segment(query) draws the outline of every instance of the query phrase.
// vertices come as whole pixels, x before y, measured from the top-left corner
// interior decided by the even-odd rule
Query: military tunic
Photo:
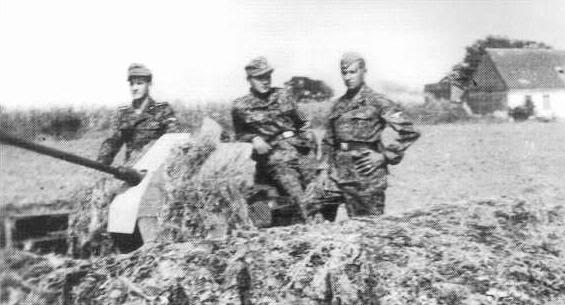
[[[295,102],[287,90],[279,88],[274,88],[268,93],[263,95],[253,91],[246,95],[235,100],[233,104],[232,115],[237,141],[251,142],[255,137],[261,137],[273,147],[268,153],[261,155],[254,152],[253,158],[257,163],[257,170],[256,183],[275,184],[282,193],[299,201],[302,196],[305,185],[313,176],[302,166],[304,159],[312,153],[315,146],[314,139],[303,136],[311,131],[308,119],[298,108]],[[283,137],[291,131],[295,136]]]
[[[125,161],[127,162],[133,153],[141,150],[152,141],[157,139],[166,133],[178,131],[178,123],[173,110],[168,103],[162,102],[156,102],[150,97],[145,107],[138,115],[136,112],[136,105],[132,105],[119,108],[113,134],[102,143],[97,160],[105,164],[111,164],[115,156],[119,151],[123,144],[126,144]]]
[[[387,184],[388,165],[398,164],[402,159],[405,150],[419,138],[420,134],[414,129],[412,124],[404,115],[401,108],[385,96],[374,91],[364,84],[356,91],[347,93],[336,101],[329,116],[327,129],[323,144],[324,151],[329,157],[329,163],[332,169],[332,176],[344,194],[346,201],[346,207],[350,216],[365,215],[380,215],[384,212],[385,191]],[[385,162],[369,175],[358,172],[355,167],[355,163],[359,159],[364,151],[372,151],[383,154]],[[391,127],[397,134],[397,138],[386,146],[381,139],[382,133],[387,126]]]

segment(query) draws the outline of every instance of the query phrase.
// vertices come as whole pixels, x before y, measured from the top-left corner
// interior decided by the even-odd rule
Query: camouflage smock
[[[102,143],[97,160],[105,164],[111,164],[115,156],[119,151],[123,144],[126,144],[125,161],[127,162],[133,152],[141,150],[152,141],[157,139],[166,133],[178,131],[178,123],[173,110],[168,103],[162,102],[156,102],[150,98],[147,105],[140,114],[136,114],[134,105],[120,107],[118,111],[113,134]]]
[[[235,100],[233,104],[232,113],[233,122],[237,141],[249,142],[258,135],[268,142],[278,135],[286,131],[301,132],[310,128],[309,122],[307,118],[298,108],[294,100],[288,91],[280,88],[273,88],[269,93],[262,95],[253,91],[246,95]]]
[[[298,108],[293,98],[287,90],[279,88],[274,88],[268,93],[263,95],[252,91],[248,94],[235,100],[233,104],[232,117],[237,141],[251,142],[254,137],[261,137],[273,147],[269,152],[263,155],[259,155],[254,152],[253,158],[257,163],[257,169],[256,182],[266,184],[275,184],[280,191],[298,200],[302,196],[304,187],[308,180],[312,178],[310,172],[303,164],[315,145],[313,138],[302,136],[311,133],[309,120]],[[281,134],[287,131],[295,132],[295,136],[288,138],[280,138]]]
[[[384,190],[387,186],[386,176],[388,173],[387,164],[398,164],[401,160],[406,149],[419,138],[420,134],[413,128],[413,124],[405,117],[400,106],[393,102],[385,96],[374,91],[365,84],[356,92],[349,92],[339,98],[334,105],[328,118],[326,135],[323,141],[324,152],[328,154],[334,172],[333,174],[339,184],[350,185],[357,185],[358,190],[364,190],[369,193],[373,190]],[[354,164],[356,160],[364,150],[372,150],[384,154],[386,162],[368,177],[356,171]],[[385,146],[381,140],[382,133],[387,126],[391,127],[398,135],[395,140]],[[345,145],[349,149],[343,149]]]

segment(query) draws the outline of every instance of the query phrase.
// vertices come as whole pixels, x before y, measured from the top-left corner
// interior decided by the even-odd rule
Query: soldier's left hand
[[[383,165],[386,161],[384,155],[374,151],[366,151],[362,153],[360,158],[355,162],[356,170],[362,174],[367,175],[371,175],[379,167]]]

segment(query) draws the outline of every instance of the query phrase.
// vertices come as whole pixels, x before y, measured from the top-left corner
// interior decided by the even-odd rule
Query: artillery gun
[[[151,148],[131,167],[114,167],[92,160],[16,137],[0,130],[0,143],[11,145],[113,175],[117,179],[126,182],[128,187],[114,198],[110,206],[108,218],[108,232],[114,233],[133,234],[137,227],[144,243],[156,239],[157,223],[156,219],[159,204],[164,200],[160,188],[156,184],[160,182],[156,174],[157,169],[164,163],[172,148],[190,139],[190,135],[186,133],[167,134],[157,140]],[[46,248],[41,244],[48,245],[56,244],[59,249],[65,243],[69,216],[72,211],[66,210],[43,213],[4,215],[4,238],[6,248],[15,247],[27,249]],[[37,223],[44,226],[38,227]]]
[[[139,184],[143,178],[143,173],[137,171],[131,168],[123,167],[114,167],[95,161],[73,154],[52,148],[26,140],[22,139],[0,130],[0,143],[6,144],[29,150],[79,165],[100,171],[109,174],[111,174],[116,178],[126,182],[132,186]]]
[[[173,133],[162,135],[132,167],[112,167],[83,157],[18,138],[4,132],[0,131],[0,143],[11,145],[46,155],[113,175],[117,179],[127,182],[127,186],[115,196],[109,206],[107,232],[129,235],[139,232],[142,243],[155,241],[159,230],[157,219],[160,207],[165,203],[166,199],[163,188],[164,180],[163,173],[166,162],[174,148],[182,146],[192,140],[189,133]],[[55,245],[65,250],[69,216],[72,211],[64,210],[47,213],[4,215],[5,247],[15,247],[31,250],[37,248],[52,250],[53,247],[44,247],[40,244]],[[256,227],[268,227],[292,224],[299,221],[297,210],[285,196],[281,196],[276,187],[265,184],[255,184],[251,192],[247,194],[248,214],[251,221]],[[311,203],[318,206],[320,211],[326,219],[334,220],[338,204],[342,201],[341,195],[331,194],[316,199]],[[234,145],[247,145],[243,152],[249,158],[251,154],[250,144],[238,143],[222,143],[217,145],[216,150],[206,161],[212,167],[232,152]],[[204,119],[202,130],[205,130],[220,142],[221,127],[212,119]],[[38,223],[42,224],[38,230],[29,230],[30,227],[37,228]]]

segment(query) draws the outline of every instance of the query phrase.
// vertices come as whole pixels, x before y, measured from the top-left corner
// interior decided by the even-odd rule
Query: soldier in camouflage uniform
[[[253,158],[257,163],[257,171],[256,182],[276,185],[282,195],[289,196],[300,209],[301,215],[306,220],[307,213],[303,199],[304,188],[311,177],[308,177],[307,169],[301,166],[303,159],[315,149],[315,139],[306,116],[298,109],[295,101],[289,91],[284,89],[271,87],[271,76],[273,69],[263,56],[251,61],[245,68],[250,86],[250,93],[235,100],[233,104],[232,115],[237,141],[251,142],[253,146]]]
[[[344,82],[347,88],[347,92],[337,100],[332,109],[328,119],[327,133],[323,141],[323,150],[329,157],[329,162],[333,178],[344,195],[349,216],[380,215],[384,213],[385,197],[385,191],[387,184],[388,165],[396,165],[402,160],[405,150],[421,136],[413,127],[412,123],[406,119],[400,107],[385,96],[374,91],[365,84],[364,79],[366,71],[365,62],[360,55],[353,53],[345,53],[341,60],[341,71]],[[381,140],[382,133],[387,126],[392,128],[398,136],[392,143],[385,145]]]
[[[102,143],[97,160],[105,164],[111,164],[115,156],[119,151],[124,143],[126,146],[125,161],[127,162],[133,153],[141,150],[152,141],[157,139],[166,133],[178,131],[178,123],[173,111],[169,104],[164,102],[160,103],[153,100],[150,95],[150,88],[152,81],[152,75],[151,71],[141,64],[132,64],[128,69],[128,79],[133,100],[131,105],[119,108],[113,134]]]

